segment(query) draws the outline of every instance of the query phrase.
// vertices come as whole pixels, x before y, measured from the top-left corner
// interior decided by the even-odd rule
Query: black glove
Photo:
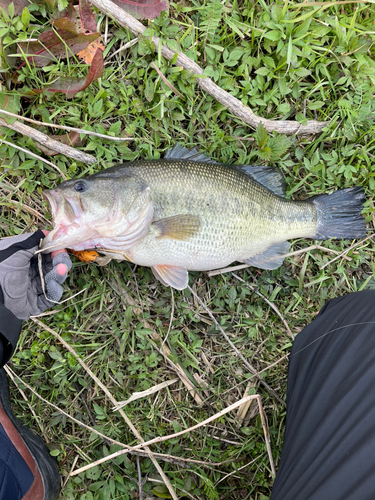
[[[38,315],[50,307],[61,298],[63,291],[61,284],[65,281],[68,272],[71,268],[71,262],[69,257],[65,252],[59,253],[52,259],[50,254],[42,254],[42,267],[45,285],[46,298],[44,294],[38,264],[38,256],[34,255],[39,246],[40,240],[44,238],[43,232],[39,230],[35,233],[0,239],[0,302],[5,306],[0,308],[0,332],[6,340],[4,344],[5,350],[2,363],[0,355],[0,366],[6,362],[13,352],[18,339],[21,326],[20,320],[27,320],[31,316]]]

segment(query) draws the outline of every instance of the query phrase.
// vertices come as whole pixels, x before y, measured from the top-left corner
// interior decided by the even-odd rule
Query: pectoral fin
[[[187,269],[181,267],[164,265],[159,265],[151,267],[151,268],[155,277],[160,281],[166,286],[170,286],[176,289],[181,290],[185,289],[188,284],[188,273]]]
[[[152,226],[157,230],[157,238],[168,238],[186,241],[197,233],[201,224],[198,216],[187,214],[182,214],[163,219],[153,222]]]
[[[290,243],[286,240],[285,242],[277,243],[269,247],[263,252],[259,254],[255,255],[248,259],[241,261],[252,266],[257,267],[262,269],[271,270],[275,269],[281,266],[283,262],[284,258],[284,254],[288,253],[290,247]]]

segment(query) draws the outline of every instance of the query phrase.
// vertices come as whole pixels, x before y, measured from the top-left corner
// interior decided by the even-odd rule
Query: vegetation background
[[[368,198],[364,212],[372,235],[375,139],[373,86],[375,82],[375,5],[365,1],[313,2],[250,0],[185,0],[170,3],[169,10],[147,24],[147,33],[130,45],[135,36],[96,10],[97,29],[103,34],[104,75],[73,96],[45,91],[58,77],[86,77],[89,67],[74,55],[68,58],[53,57],[45,67],[35,67],[25,53],[12,58],[18,43],[39,37],[67,5],[66,0],[31,4],[19,14],[10,3],[0,13],[0,34],[2,42],[0,109],[12,98],[17,112],[34,120],[72,126],[133,140],[116,142],[82,134],[82,150],[94,155],[98,163],[91,165],[76,162],[59,153],[51,160],[67,177],[80,176],[129,160],[162,157],[175,143],[197,148],[221,163],[264,163],[279,167],[285,176],[290,197],[301,199],[355,185],[363,185]],[[181,366],[204,402],[198,404],[180,380],[150,396],[129,403],[124,410],[144,439],[168,435],[201,422],[248,394],[260,393],[269,426],[273,456],[277,466],[281,452],[286,409],[279,401],[250,374],[191,291],[176,292],[156,282],[150,270],[127,263],[111,263],[105,267],[82,263],[73,257],[74,265],[66,284],[65,298],[82,293],[57,306],[45,316],[25,324],[18,349],[9,366],[36,394],[16,378],[12,390],[15,412],[46,439],[61,468],[63,489],[60,497],[67,500],[171,498],[151,460],[141,454],[124,455],[69,479],[70,470],[88,464],[121,448],[69,419],[48,402],[114,440],[130,445],[138,442],[100,387],[52,332],[60,334],[118,401],[177,376],[161,349],[168,345],[172,362]],[[245,358],[261,373],[261,377],[281,399],[286,399],[287,357],[294,336],[313,319],[324,302],[337,295],[375,287],[372,237],[350,249],[345,256],[332,260],[354,242],[333,240],[321,243],[327,250],[316,248],[287,258],[281,268],[270,272],[252,268],[210,277],[207,273],[191,273],[189,284]],[[273,482],[258,410],[252,404],[244,419],[234,411],[200,429],[152,446],[152,451],[174,456],[168,460],[157,458],[180,498],[267,500],[270,496]],[[1,232],[3,236],[52,227],[47,206],[43,201],[42,190],[56,186],[62,179],[54,168],[0,141]],[[161,56],[150,41],[151,32],[157,35],[173,50],[183,52],[196,61],[215,82],[265,118],[328,121],[323,133],[307,137],[288,137],[248,127],[198,87],[194,77]],[[40,155],[36,142],[3,126],[0,130],[2,139]],[[305,249],[315,242],[294,240],[293,250]],[[37,129],[51,135],[51,129],[41,126]]]

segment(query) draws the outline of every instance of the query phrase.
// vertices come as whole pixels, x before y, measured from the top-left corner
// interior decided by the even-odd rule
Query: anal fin
[[[188,272],[186,268],[179,267],[175,266],[161,265],[158,265],[151,267],[154,276],[166,286],[170,286],[176,289],[181,290],[185,289],[188,285]]]
[[[241,261],[252,266],[257,267],[261,269],[272,270],[277,268],[281,266],[284,260],[284,255],[289,252],[290,247],[290,243],[286,240],[285,242],[277,243],[269,247],[263,252],[259,254],[255,255],[248,259]]]

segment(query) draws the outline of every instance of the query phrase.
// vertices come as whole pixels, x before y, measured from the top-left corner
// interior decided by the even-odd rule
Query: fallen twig
[[[81,151],[64,144],[62,142],[52,139],[45,134],[17,121],[9,125],[4,119],[0,118],[0,125],[9,128],[38,142],[47,148],[51,149],[83,163],[96,163],[96,158]]]
[[[271,466],[272,473],[275,474],[275,471],[269,439],[269,435],[263,410],[260,395],[250,395],[252,396],[247,396],[205,420],[189,428],[167,436],[160,436],[130,448],[127,450],[121,450],[96,461],[88,465],[74,471],[71,475],[76,475],[100,464],[124,454],[152,444],[163,442],[185,434],[195,430],[219,418],[237,408],[251,399],[256,399],[258,403],[266,444]]]
[[[182,67],[197,77],[197,84],[206,92],[212,96],[232,113],[250,126],[255,128],[261,123],[267,131],[282,133],[289,135],[306,135],[320,133],[327,123],[313,120],[307,121],[305,126],[295,121],[283,120],[276,121],[262,118],[254,114],[252,110],[238,99],[222,89],[212,81],[209,77],[205,77],[203,69],[197,64],[183,53],[179,52],[175,64]],[[123,10],[110,0],[89,0],[93,5],[103,12],[116,20],[119,24],[128,29],[136,36],[143,33],[147,28],[132,16]],[[160,50],[162,55],[167,59],[170,60],[174,57],[176,52],[170,49],[157,37],[153,35],[152,39],[157,51]]]
[[[276,392],[261,378],[256,370],[246,359],[240,352],[224,331],[212,313],[205,305],[203,302],[190,286],[187,287],[193,295],[198,301],[201,306],[207,313],[214,322],[216,326],[224,337],[228,343],[236,353],[238,357],[242,360],[245,365],[249,370],[252,373],[257,377],[262,385],[267,388],[267,389],[281,404],[285,406],[286,404],[284,400],[278,396]]]
[[[135,139],[131,138],[127,138],[115,137],[83,129],[73,127],[54,124],[52,123],[42,122],[18,115],[4,110],[0,110],[0,113],[16,118],[19,120],[26,121],[35,124],[39,126],[44,126],[63,130],[75,132],[82,134],[94,136],[114,141],[122,142],[123,141],[131,141]]]

